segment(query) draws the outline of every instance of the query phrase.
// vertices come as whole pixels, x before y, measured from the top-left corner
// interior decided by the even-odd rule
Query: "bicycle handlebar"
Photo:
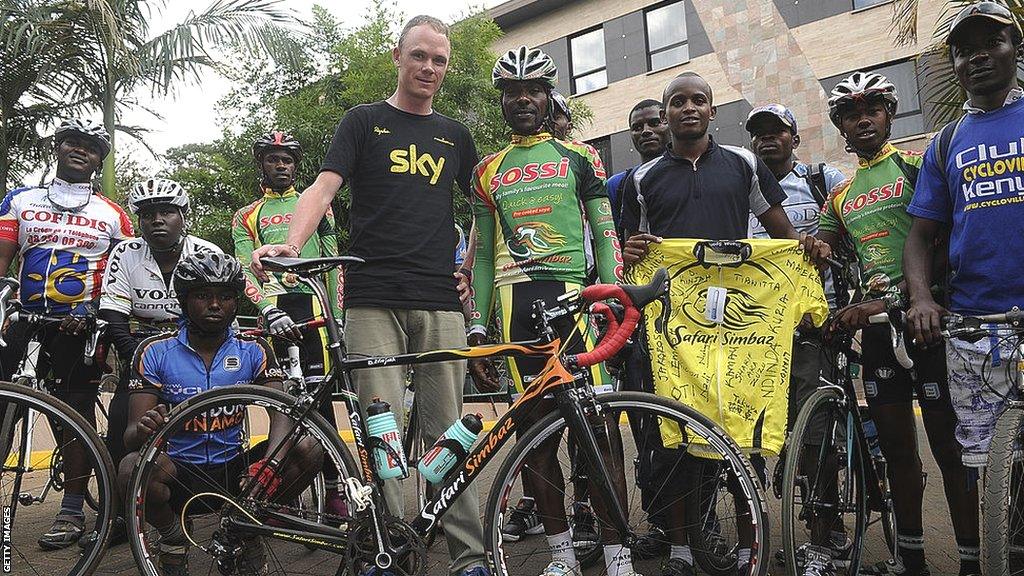
[[[54,317],[25,311],[21,309],[18,302],[11,299],[19,286],[17,281],[10,279],[0,279],[0,328],[4,327],[7,321],[15,322],[20,320],[28,323],[41,325],[62,323],[66,317]],[[83,362],[87,365],[92,365],[95,361],[100,339],[108,323],[106,320],[100,319],[90,314],[85,316],[80,316],[86,323],[89,332],[83,351]],[[6,347],[8,343],[0,336],[0,348]]]
[[[942,335],[946,338],[958,338],[988,331],[981,326],[987,324],[1001,324],[1014,329],[1020,330],[1024,329],[1024,310],[1015,308],[1004,313],[973,316],[968,316],[957,314],[951,314],[942,318]]]
[[[17,291],[20,285],[15,279],[4,278],[0,280],[0,349],[7,345],[2,336],[2,331],[5,327],[7,321],[8,303]]]
[[[649,303],[666,295],[669,289],[668,271],[662,268],[655,273],[650,283],[638,286],[625,286],[606,284],[591,285],[583,289],[581,297],[584,301],[592,303],[591,312],[603,315],[608,321],[608,327],[604,335],[592,351],[576,355],[569,359],[581,368],[607,361],[623,347],[637,326],[640,316],[639,309]],[[609,306],[598,301],[606,299],[616,299],[624,306],[623,320],[620,324]]]
[[[899,364],[906,369],[911,369],[914,365],[914,361],[910,357],[906,347],[906,342],[904,334],[904,313],[900,310],[893,310],[890,312],[880,313],[869,316],[868,320],[870,324],[889,324],[890,330],[890,337],[894,354]]]

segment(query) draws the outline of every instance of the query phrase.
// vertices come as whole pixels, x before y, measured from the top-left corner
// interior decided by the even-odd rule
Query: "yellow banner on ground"
[[[785,436],[789,381],[794,330],[806,313],[817,327],[825,321],[828,311],[818,270],[806,260],[796,240],[706,241],[668,238],[661,243],[650,243],[648,255],[631,268],[628,280],[632,283],[647,283],[658,268],[668,268],[671,281],[669,310],[656,301],[644,309],[644,323],[656,393],[679,401],[694,408],[724,428],[742,449],[778,454]],[[662,423],[662,436],[665,447],[675,447],[687,441],[682,431],[672,423]],[[699,447],[691,445],[691,452],[700,453]]]

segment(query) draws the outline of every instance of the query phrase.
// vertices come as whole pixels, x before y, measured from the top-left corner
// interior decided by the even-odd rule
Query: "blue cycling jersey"
[[[172,408],[199,393],[219,387],[243,384],[264,384],[282,379],[283,375],[269,346],[263,339],[239,335],[229,328],[228,337],[221,346],[209,369],[201,357],[189,346],[186,326],[175,332],[152,337],[140,343],[132,363],[132,377],[128,385],[131,392],[155,394]],[[243,407],[225,408],[185,423],[184,431],[170,438],[168,455],[173,459],[200,466],[216,465],[228,462],[241,453],[241,427],[245,415]]]

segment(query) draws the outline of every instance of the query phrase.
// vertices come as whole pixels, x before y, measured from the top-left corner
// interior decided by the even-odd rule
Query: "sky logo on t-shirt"
[[[435,160],[430,153],[418,153],[416,144],[410,144],[408,149],[396,149],[391,151],[390,158],[393,163],[390,169],[391,173],[408,173],[412,175],[422,175],[428,177],[431,185],[435,185],[440,177],[445,161],[443,156]]]

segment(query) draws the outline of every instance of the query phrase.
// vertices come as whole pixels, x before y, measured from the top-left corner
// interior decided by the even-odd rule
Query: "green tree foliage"
[[[257,173],[251,154],[251,144],[258,135],[279,127],[295,136],[305,148],[297,185],[301,190],[315,179],[339,120],[350,107],[387,98],[395,89],[397,75],[390,55],[405,17],[379,0],[370,9],[362,25],[347,30],[325,10],[317,6],[308,32],[293,39],[302,46],[302,55],[292,67],[272,63],[270,59],[238,52],[228,74],[234,88],[219,104],[224,121],[223,135],[216,142],[173,149],[169,154],[170,169],[168,175],[185,184],[204,213],[196,215],[190,227],[232,252],[229,229],[232,213],[260,195]],[[507,141],[507,132],[501,116],[497,94],[490,84],[490,73],[495,57],[488,48],[501,35],[497,25],[481,16],[472,16],[453,25],[451,32],[452,54],[450,68],[434,104],[437,110],[467,124],[481,153],[495,151]],[[344,247],[349,192],[343,189],[334,205]],[[468,222],[470,210],[462,198],[456,207],[459,221]]]
[[[924,95],[934,106],[934,120],[939,126],[957,118],[963,113],[961,107],[967,96],[957,82],[945,39],[955,16],[965,7],[976,2],[976,0],[946,0],[931,36],[930,44],[921,52],[919,74],[928,89]],[[897,45],[905,45],[918,42],[918,16],[920,0],[896,0],[893,5],[893,13],[891,31],[895,34]],[[1019,25],[1024,26],[1024,0],[1003,0],[1002,3],[1009,8]],[[1018,61],[1018,82],[1024,88],[1024,63]]]

